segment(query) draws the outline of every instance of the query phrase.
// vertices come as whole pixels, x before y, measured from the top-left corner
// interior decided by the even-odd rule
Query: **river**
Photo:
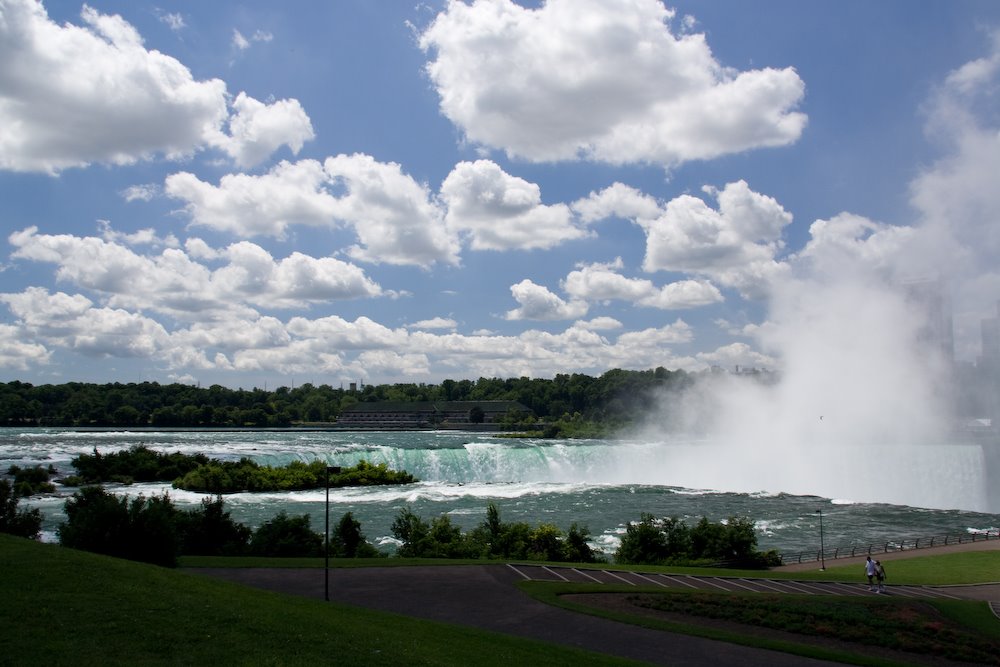
[[[140,430],[126,432],[65,429],[11,429],[0,429],[0,471],[12,466],[52,465],[60,475],[73,474],[72,458],[96,449],[103,454],[141,444],[162,452],[200,453],[224,460],[252,459],[260,464],[280,466],[294,460],[323,460],[330,465],[350,466],[362,459],[411,472],[420,482],[393,487],[330,489],[329,496],[331,525],[350,510],[370,542],[391,553],[396,546],[390,528],[396,514],[406,506],[427,521],[444,513],[466,531],[484,521],[488,502],[496,503],[505,522],[550,523],[564,530],[575,522],[588,528],[595,548],[613,553],[629,521],[638,520],[643,513],[682,518],[691,526],[704,516],[715,522],[735,515],[754,519],[760,548],[789,553],[819,549],[821,516],[827,549],[999,529],[1000,515],[974,508],[916,506],[848,497],[824,497],[804,488],[753,488],[754,479],[734,483],[732,473],[714,478],[705,472],[724,468],[725,451],[700,441],[652,442],[629,440],[548,440],[496,438],[491,434],[449,431],[419,432]],[[255,528],[282,510],[294,515],[309,514],[314,530],[323,532],[326,492],[322,489],[302,492],[242,493],[225,496],[225,502],[234,519]],[[43,512],[43,540],[57,541],[57,525],[65,519],[63,504],[75,489],[58,485],[56,494],[32,497],[21,502]],[[197,506],[204,495],[173,489],[165,483],[107,487],[118,494],[150,496],[166,492],[181,509]],[[692,452],[697,453],[698,463],[692,467]],[[961,476],[954,484],[969,484]]]

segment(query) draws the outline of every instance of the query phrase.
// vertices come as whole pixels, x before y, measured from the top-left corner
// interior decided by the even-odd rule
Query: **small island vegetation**
[[[417,481],[411,473],[389,469],[386,463],[373,464],[363,460],[351,467],[341,467],[327,479],[327,465],[321,461],[304,462],[295,460],[281,467],[261,465],[245,457],[236,462],[212,459],[202,454],[162,453],[143,445],[136,446],[102,455],[95,447],[93,454],[84,454],[73,458],[71,464],[78,473],[61,480],[64,485],[75,486],[109,483],[158,482],[171,482],[174,488],[201,493],[222,494],[242,492],[294,491],[322,488],[328,483],[332,487],[408,484]]]

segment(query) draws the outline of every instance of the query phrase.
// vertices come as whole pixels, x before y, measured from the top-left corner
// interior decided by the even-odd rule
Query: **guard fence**
[[[782,564],[804,563],[853,557],[951,545],[990,540],[1000,540],[1000,529],[983,531],[977,531],[955,535],[946,535],[895,540],[864,545],[853,545],[845,547],[837,547],[787,554],[780,554]]]

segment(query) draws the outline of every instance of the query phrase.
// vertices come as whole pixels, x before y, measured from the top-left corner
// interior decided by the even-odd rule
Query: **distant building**
[[[345,428],[415,429],[478,424],[495,424],[508,414],[517,413],[532,415],[532,411],[520,402],[514,401],[421,401],[413,402],[380,401],[376,402],[363,402],[344,407],[336,424]]]

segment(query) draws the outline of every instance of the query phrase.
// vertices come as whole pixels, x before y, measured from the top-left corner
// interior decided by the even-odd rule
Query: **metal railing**
[[[782,564],[804,563],[886,553],[991,540],[1000,540],[1000,529],[995,530],[980,531],[956,535],[949,535],[914,538],[908,538],[898,541],[889,541],[869,544],[830,548],[823,550],[807,551],[791,554],[780,554]]]

